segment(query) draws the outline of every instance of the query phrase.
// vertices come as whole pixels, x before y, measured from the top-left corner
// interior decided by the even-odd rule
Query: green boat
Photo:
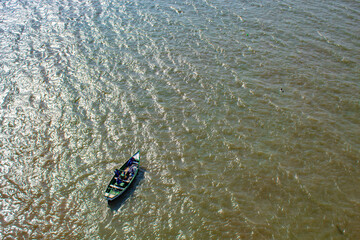
[[[122,195],[131,184],[135,178],[139,170],[140,162],[140,151],[136,153],[127,161],[124,164],[120,169],[116,169],[113,177],[108,185],[104,195],[105,197],[108,201],[112,201]]]

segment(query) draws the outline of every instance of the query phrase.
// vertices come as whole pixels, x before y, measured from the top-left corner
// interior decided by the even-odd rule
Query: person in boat
[[[116,177],[115,180],[116,180],[116,184],[120,185],[123,181],[122,181],[120,177]]]
[[[130,178],[130,174],[129,167],[128,167],[122,172],[121,173],[120,177],[121,181],[125,182],[129,182]]]
[[[133,165],[133,166],[130,167],[129,171],[131,176],[134,176],[136,171],[137,167]]]
[[[129,159],[127,166],[124,171],[121,172],[120,177],[123,182],[129,182],[132,176],[133,177],[134,175],[136,170],[136,166],[133,165],[133,164],[135,160],[133,157]]]
[[[128,162],[127,166],[131,166],[135,160],[133,157],[131,157]]]
[[[117,169],[115,171],[115,176],[116,184],[120,184],[119,185],[122,183],[121,176],[121,171]]]
[[[119,177],[120,176],[121,172],[119,169],[115,169],[115,177]]]

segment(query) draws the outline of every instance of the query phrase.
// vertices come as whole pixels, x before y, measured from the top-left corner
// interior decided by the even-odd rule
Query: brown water
[[[310,239],[360,239],[360,88],[359,1],[345,0],[315,1],[148,1],[9,1],[0,3],[0,176],[1,190],[0,235],[2,239]],[[102,195],[116,167],[121,166],[137,149],[141,151],[142,169],[131,190],[115,203],[108,204]]]

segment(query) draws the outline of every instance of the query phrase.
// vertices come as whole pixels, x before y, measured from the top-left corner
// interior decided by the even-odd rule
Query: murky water
[[[0,175],[1,189],[0,236],[4,239],[231,239],[360,239],[360,82],[360,30],[359,26],[360,2],[353,0],[307,1],[194,1],[86,1],[8,1],[0,2]],[[132,189],[120,200],[109,205],[102,195],[116,167],[121,166],[136,150],[141,150],[142,169]]]

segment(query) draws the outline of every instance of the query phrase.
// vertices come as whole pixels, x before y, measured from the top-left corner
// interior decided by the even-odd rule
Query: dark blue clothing
[[[122,182],[120,178],[116,178],[116,182],[117,184],[121,184]]]
[[[127,166],[131,166],[133,162],[134,158],[130,158],[128,162]]]
[[[120,176],[121,172],[120,170],[116,169],[115,172],[115,176],[118,177]]]

